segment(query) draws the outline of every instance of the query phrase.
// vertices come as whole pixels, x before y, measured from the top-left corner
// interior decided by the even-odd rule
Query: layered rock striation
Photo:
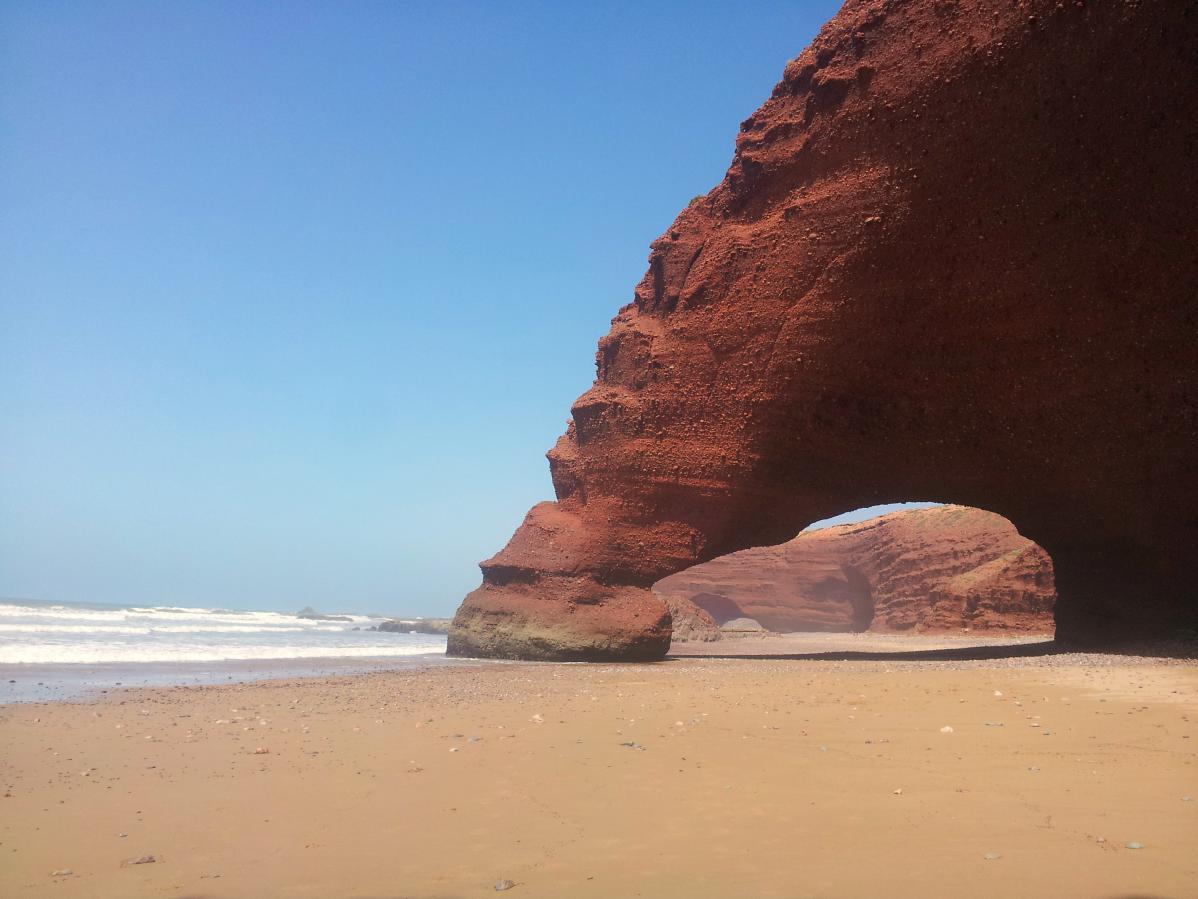
[[[742,123],[728,176],[707,195],[691,203],[652,248],[647,274],[598,346],[596,382],[573,406],[570,427],[548,455],[557,501],[534,507],[505,549],[482,564],[483,584],[462,603],[448,641],[453,654],[536,658],[643,659],[662,657],[669,646],[671,616],[649,587],[668,574],[733,551],[786,541],[810,522],[859,507],[926,496],[998,512],[1051,554],[1056,569],[1058,639],[1091,645],[1160,635],[1196,619],[1192,561],[1198,554],[1198,340],[1198,165],[1198,13],[1192,0],[1141,0],[1131,3],[983,0],[851,0],[786,71],[768,101]]]
[[[1033,633],[1052,633],[1055,594],[1051,559],[1040,547],[1020,535],[1003,517],[980,510],[951,505],[926,509],[897,512],[862,522],[807,532],[780,546],[747,549],[697,566],[663,579],[652,588],[673,608],[692,604],[712,618],[710,629],[698,623],[680,632],[675,624],[675,640],[710,639],[727,620],[748,617],[777,632],[820,631],[925,632],[970,630]]]

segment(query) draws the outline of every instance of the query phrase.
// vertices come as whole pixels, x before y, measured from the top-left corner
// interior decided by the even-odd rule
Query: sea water
[[[113,606],[0,601],[0,702],[39,698],[57,698],[108,686],[211,682],[283,675],[310,675],[428,664],[444,661],[446,636],[371,631],[383,618],[351,614],[348,621],[312,620],[281,612],[162,606]]]
[[[158,606],[113,607],[0,603],[0,663],[194,662],[269,659],[395,657],[445,652],[445,636],[371,631],[383,619],[354,615],[347,621],[312,620],[277,612]]]

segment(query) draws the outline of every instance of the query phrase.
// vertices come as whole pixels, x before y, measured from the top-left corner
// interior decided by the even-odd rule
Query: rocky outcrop
[[[333,615],[320,613],[310,606],[306,606],[295,614],[297,618],[308,620],[336,622],[353,622],[353,617],[344,615]]]
[[[696,604],[690,597],[668,592],[655,591],[667,605],[671,618],[671,643],[684,642],[711,642],[721,639],[720,626],[710,612]]]
[[[1115,642],[1160,635],[1196,619],[1192,561],[1197,556],[1198,325],[1198,60],[1198,13],[1192,0],[1142,0],[1132,3],[983,0],[851,0],[786,71],[770,99],[741,125],[732,166],[721,184],[689,205],[652,248],[648,273],[598,346],[596,384],[574,403],[572,423],[548,456],[558,501],[535,506],[505,549],[483,564],[483,585],[464,600],[448,639],[452,654],[544,658],[657,658],[669,648],[670,613],[648,588],[670,573],[739,549],[781,543],[815,520],[867,505],[929,497],[996,511],[1051,554],[1057,575],[1057,639],[1074,644]]]
[[[963,630],[1052,633],[1054,592],[1052,563],[1047,554],[1000,516],[980,510],[951,506],[897,512],[859,523],[806,532],[780,546],[749,549],[710,561],[663,579],[653,589],[673,607],[687,602],[709,613],[717,625],[742,617],[754,618],[771,631],[932,631]]]
[[[767,629],[754,619],[742,617],[725,622],[720,627],[721,633],[731,636],[763,636],[767,633]]]
[[[400,618],[381,622],[375,629],[384,632],[413,633],[439,635],[448,633],[451,625],[451,619],[439,618],[420,618],[406,619]]]

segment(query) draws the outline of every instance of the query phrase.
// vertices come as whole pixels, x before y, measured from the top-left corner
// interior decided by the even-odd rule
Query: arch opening
[[[813,524],[785,543],[741,550],[686,569],[659,580],[651,589],[671,609],[675,643],[708,642],[752,634],[839,633],[967,635],[973,637],[1053,636],[1056,593],[1052,560],[1046,550],[1023,535],[1002,515],[973,507],[925,502],[862,508]]]

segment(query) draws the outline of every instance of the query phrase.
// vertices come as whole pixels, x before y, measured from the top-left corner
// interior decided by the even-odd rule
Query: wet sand
[[[1115,656],[1050,655],[974,661],[784,661],[686,658],[653,665],[490,664],[363,674],[347,677],[124,691],[89,701],[0,706],[0,894],[9,897],[484,897],[503,879],[515,882],[508,896],[578,897],[1187,897],[1198,892],[1198,666]],[[153,863],[121,864],[151,854]]]
[[[235,660],[211,662],[123,662],[90,664],[0,663],[0,704],[83,698],[122,688],[225,684],[235,682],[363,673],[372,671],[417,668],[442,665],[471,664],[465,660],[445,658],[443,652],[406,656]]]

